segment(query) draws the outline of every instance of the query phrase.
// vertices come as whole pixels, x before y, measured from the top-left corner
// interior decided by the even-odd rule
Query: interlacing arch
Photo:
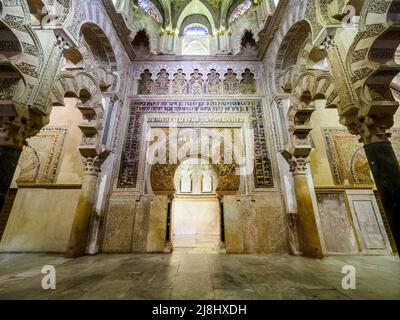
[[[80,92],[83,90],[89,93],[92,101],[101,102],[101,94],[99,86],[97,82],[92,74],[86,71],[62,71],[58,76],[51,92],[50,97],[48,104],[48,108],[53,105],[64,105],[64,97],[69,93],[73,93],[76,97],[80,97]]]
[[[22,105],[29,105],[36,96],[28,89],[28,84],[35,86],[43,71],[44,65],[44,56],[42,47],[36,33],[32,30],[30,12],[27,3],[23,0],[22,6],[20,2],[11,2],[7,4],[7,15],[0,11],[0,25],[1,35],[0,43],[4,41],[9,41],[7,34],[16,40],[14,43],[15,53],[10,56],[6,45],[1,46],[0,53],[0,65],[3,66],[7,65],[12,66],[12,69],[19,73],[27,85],[22,88],[20,86],[18,92],[9,93],[13,98],[18,98],[16,102]],[[3,7],[3,1],[1,1]]]
[[[298,126],[297,120],[300,114],[304,116],[311,117],[313,106],[313,102],[316,100],[326,100],[326,108],[337,108],[340,104],[340,99],[335,89],[332,76],[327,72],[319,72],[313,71],[304,73],[297,79],[292,94],[292,102],[288,112],[289,133],[293,133]],[[309,123],[309,118],[303,121]]]
[[[308,71],[300,75],[297,79],[292,93],[292,97],[296,100],[300,100],[303,95],[305,91],[309,92],[311,101],[322,99],[326,99],[326,108],[337,108],[340,104],[340,99],[334,85],[333,78],[329,72],[323,71]]]
[[[155,54],[157,54],[159,50],[159,32],[156,32],[157,28],[150,28],[146,27],[147,25],[147,21],[141,20],[135,20],[134,25],[133,23],[131,33],[129,38],[133,41],[138,33],[141,31],[145,32],[149,40],[150,51]]]
[[[97,157],[101,151],[100,140],[103,128],[103,121],[104,116],[100,89],[92,74],[84,71],[64,71],[58,76],[50,96],[47,109],[50,113],[51,107],[59,105],[64,105],[64,97],[73,97],[79,99],[77,107],[81,112],[83,116],[83,121],[79,127],[83,134],[82,142],[79,149],[83,157]]]
[[[400,5],[397,0],[376,2],[372,0],[367,0],[364,3],[360,18],[360,30],[355,39],[349,51],[347,59],[352,82],[361,107],[376,99],[394,100],[389,91],[390,83],[395,75],[400,71],[400,66],[394,66],[394,54],[396,49],[400,43],[400,30],[398,25],[400,18]],[[380,83],[377,87],[377,79]]]

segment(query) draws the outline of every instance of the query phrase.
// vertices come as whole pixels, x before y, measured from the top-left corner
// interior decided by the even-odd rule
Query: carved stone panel
[[[209,94],[220,94],[221,92],[221,86],[220,75],[215,71],[217,70],[212,69],[210,73],[209,73],[207,77],[206,88],[206,93]]]
[[[224,82],[223,81],[224,87],[224,93],[227,94],[238,94],[239,92],[239,80],[237,79],[237,75],[238,74],[234,73],[232,69],[228,69],[228,71],[225,75]]]
[[[191,74],[191,78],[189,82],[189,93],[193,95],[200,95],[204,93],[204,82],[202,78],[203,76],[199,71],[198,69],[195,69],[193,74]]]
[[[176,74],[175,73],[173,78],[172,85],[172,94],[177,95],[182,95],[187,93],[187,84],[186,75],[187,74],[183,73],[182,69],[179,69]]]
[[[141,77],[139,81],[138,90],[138,94],[143,95],[149,95],[153,93],[153,88],[154,84],[152,78],[151,79],[152,75],[149,71],[150,70],[145,70]]]
[[[349,202],[354,224],[360,244],[361,249],[364,253],[379,254],[388,254],[391,252],[391,248],[377,204],[372,190],[347,190],[347,195]]]
[[[342,253],[349,254],[358,252],[358,247],[356,238],[354,233],[346,206],[344,193],[335,193],[318,193],[317,196],[320,218],[324,237],[328,253]]]
[[[257,91],[256,80],[255,82],[254,74],[248,69],[246,69],[244,74],[242,74],[242,77],[243,79],[240,84],[240,93],[245,94],[255,94]]]
[[[160,95],[164,95],[169,94],[169,90],[170,84],[169,75],[164,68],[163,68],[157,76],[157,78],[155,82],[155,94]]]

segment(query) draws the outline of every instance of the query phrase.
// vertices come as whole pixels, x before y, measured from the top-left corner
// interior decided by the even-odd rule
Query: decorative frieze
[[[140,75],[138,82],[138,86],[137,95],[166,95],[170,94],[177,95],[200,95],[204,94],[211,95],[225,95],[240,94],[251,95],[257,93],[257,85],[254,72],[253,73],[246,67],[239,80],[237,75],[232,69],[228,69],[224,75],[222,81],[221,76],[215,68],[205,73],[196,68],[188,75],[182,69],[178,69],[171,78],[166,69],[161,69],[154,80],[150,69],[145,69]]]

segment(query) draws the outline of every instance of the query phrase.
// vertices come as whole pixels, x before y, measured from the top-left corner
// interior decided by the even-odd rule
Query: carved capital
[[[323,42],[322,45],[325,50],[328,51],[336,47],[335,40],[334,42],[334,37],[330,35],[328,35]]]
[[[391,134],[387,132],[393,125],[393,117],[388,115],[383,115],[381,116],[367,116],[361,119],[355,124],[349,126],[349,131],[360,136],[360,142],[366,145],[371,143],[387,141]]]
[[[95,157],[82,157],[82,159],[84,166],[84,170],[86,175],[90,175],[97,176],[101,170],[101,162],[99,157],[97,156]]]
[[[308,165],[310,161],[308,157],[298,157],[292,156],[288,161],[288,162],[290,166],[290,170],[293,174],[294,175],[306,175],[307,169],[307,165]]]
[[[18,149],[22,149],[25,140],[28,136],[28,130],[27,125],[23,123],[19,117],[13,118],[15,117],[9,117],[0,115],[0,145],[5,146],[12,147]]]
[[[62,51],[67,48],[69,48],[68,42],[66,41],[62,35],[58,35],[55,43],[55,47],[56,47]]]

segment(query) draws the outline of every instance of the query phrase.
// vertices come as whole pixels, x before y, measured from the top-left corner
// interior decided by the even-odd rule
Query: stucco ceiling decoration
[[[144,12],[150,15],[166,29],[174,29],[178,28],[186,18],[195,15],[202,15],[206,17],[213,28],[213,30],[218,30],[222,27],[228,27],[230,22],[234,22],[240,15],[232,17],[239,12],[243,14],[253,5],[253,1],[247,0],[134,0],[135,4]]]

